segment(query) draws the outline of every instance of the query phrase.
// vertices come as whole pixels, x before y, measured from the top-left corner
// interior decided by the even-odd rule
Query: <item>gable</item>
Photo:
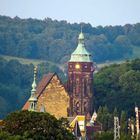
[[[42,79],[39,83],[37,87],[36,95],[38,100],[37,103],[37,111],[41,112],[40,111],[43,105],[45,111],[53,115],[58,118],[61,117],[67,117],[68,113],[69,103],[69,96],[57,74],[53,73],[49,73],[48,75],[44,75]],[[23,109],[27,110],[29,107],[29,102],[27,101],[23,108]]]
[[[69,98],[68,94],[65,89],[63,85],[57,75],[54,75],[46,87],[43,91],[42,93],[38,98],[37,107],[39,111],[40,106],[42,105],[44,106],[46,111],[51,114],[58,118],[61,117],[67,117],[68,113],[67,111],[69,107]]]

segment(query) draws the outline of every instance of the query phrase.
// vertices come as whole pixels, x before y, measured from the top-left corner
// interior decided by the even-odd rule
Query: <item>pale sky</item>
[[[0,0],[0,15],[6,15],[12,17],[19,16],[17,17],[24,18],[30,18],[30,17],[39,19],[43,19],[48,17],[53,19],[62,20],[66,20],[71,23],[75,23],[74,22],[78,23],[83,22],[92,24],[94,26],[103,25],[101,26],[112,25],[123,25],[128,23],[133,24],[140,22],[140,0]]]

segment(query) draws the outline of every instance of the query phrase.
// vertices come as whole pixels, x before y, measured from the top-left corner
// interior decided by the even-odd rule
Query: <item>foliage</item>
[[[20,111],[18,112],[14,112],[8,115],[4,120],[4,126],[3,131],[7,132],[11,135],[15,136],[18,135],[28,139],[32,138],[34,140],[39,140],[37,139],[46,140],[55,140],[53,139],[62,140],[66,139],[69,140],[75,140],[75,138],[65,125],[64,125],[66,121],[63,120],[65,119],[58,120],[53,116],[47,113],[32,112],[26,111]]]
[[[0,131],[0,140],[28,140],[26,138],[18,135],[15,135],[13,136],[7,132],[3,131]]]
[[[94,79],[95,96],[97,103],[96,101],[96,106],[103,106],[107,105],[110,111],[113,111],[115,107],[120,112],[123,110],[128,112],[128,116],[132,115],[132,111],[134,108],[135,103],[137,103],[138,106],[140,106],[140,101],[139,103],[140,95],[140,66],[139,68],[140,63],[140,59],[136,59],[131,61],[126,61],[125,63],[117,65],[113,65],[102,68],[95,76]]]
[[[123,111],[121,112],[120,123],[120,127],[121,125],[120,129],[121,135],[122,135],[127,133],[128,125],[127,127],[127,122],[128,118],[127,120],[127,115],[125,111]]]
[[[94,136],[94,140],[113,140],[114,139],[114,135],[112,131],[107,131],[105,132],[99,133],[95,133]],[[120,136],[120,140],[132,140],[131,136],[127,134],[123,134]]]
[[[113,133],[110,131],[106,131],[108,132],[96,133],[94,135],[94,140],[113,140]]]
[[[114,118],[113,114],[110,113],[107,107],[107,106],[102,107],[100,106],[98,110],[98,115],[97,119],[102,125],[102,127],[103,131],[112,130],[113,128],[113,116]]]
[[[26,58],[38,59],[42,59],[54,62],[61,63],[68,62],[66,61],[70,58],[70,54],[74,51],[77,43],[77,37],[80,31],[81,25],[76,23],[72,24],[68,23],[65,21],[61,21],[53,20],[49,18],[43,20],[31,19],[32,18],[26,19],[21,19],[17,17],[13,18],[8,17],[4,16],[0,16],[0,54],[1,54]],[[128,24],[123,26],[108,26],[104,27],[100,26],[96,27],[97,28],[93,27],[89,24],[82,23],[83,25],[83,31],[86,36],[86,42],[87,48],[91,53],[94,57],[94,62],[104,62],[109,60],[113,60],[131,57],[133,52],[132,46],[140,47],[140,40],[139,38],[140,34],[139,29],[140,31],[140,23],[132,25]]]
[[[121,133],[120,140],[135,140],[131,138],[131,136],[125,133],[126,134],[123,133],[122,135]]]

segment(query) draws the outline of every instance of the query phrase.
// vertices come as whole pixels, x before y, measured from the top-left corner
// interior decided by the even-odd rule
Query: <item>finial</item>
[[[37,70],[37,66],[34,66],[34,79],[32,85],[32,91],[36,91],[36,78]]]
[[[79,43],[85,44],[84,43],[84,35],[82,31],[83,30],[82,23],[81,26],[81,31],[78,38],[79,39]]]
[[[36,80],[37,68],[37,66],[34,66],[34,80]]]
[[[81,34],[82,32],[82,28],[83,28],[81,23]]]

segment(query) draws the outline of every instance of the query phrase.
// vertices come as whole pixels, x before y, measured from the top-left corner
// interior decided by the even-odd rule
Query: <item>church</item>
[[[68,78],[66,84],[64,85],[59,77],[56,73],[53,73],[45,74],[42,79],[39,83],[40,84],[36,85],[36,77],[37,69],[35,66],[34,71],[34,79],[32,85],[31,95],[30,97],[25,104],[22,109],[25,110],[41,112],[47,112],[59,119],[59,118],[63,117],[68,119],[73,132],[77,138],[81,139],[81,137],[85,137],[89,140],[93,138],[93,132],[101,132],[102,130],[102,125],[98,122],[96,120],[97,116],[96,111],[93,110],[94,106],[93,81],[93,73],[95,69],[95,65],[92,61],[92,57],[90,53],[86,50],[85,45],[85,41],[84,35],[81,30],[81,32],[78,38],[78,43],[77,47],[71,55],[70,59],[68,62],[68,73],[67,71]],[[76,130],[77,132],[74,131]]]
[[[36,67],[34,70],[34,80],[32,85],[31,96],[28,101],[27,101],[23,107],[23,110],[31,110],[41,112],[45,112],[45,111],[53,115],[58,118],[63,117],[73,117],[79,115],[85,115],[89,114],[91,115],[93,111],[93,73],[95,69],[94,63],[92,62],[92,58],[90,53],[86,50],[85,46],[84,35],[81,30],[81,32],[78,38],[78,43],[77,47],[71,55],[71,57],[68,63],[68,79],[65,87],[64,85],[59,77],[56,73],[50,73],[46,75],[44,75],[42,79],[39,83],[40,84],[36,85]]]
[[[92,57],[90,53],[86,50],[85,45],[85,41],[84,35],[81,30],[81,32],[78,38],[78,43],[77,47],[71,55],[70,59],[68,62],[68,73],[67,71],[68,77],[67,82],[64,87],[64,85],[59,77],[56,73],[53,73],[45,74],[42,79],[39,83],[40,84],[36,85],[36,68],[35,66],[34,73],[34,78],[32,86],[31,95],[30,97],[25,104],[22,109],[25,110],[41,112],[47,112],[53,115],[57,118],[59,118],[63,117],[68,119],[70,123],[70,125],[74,130],[76,124],[80,124],[76,126],[78,126],[81,133],[79,136],[84,136],[88,137],[88,135],[90,140],[94,134],[92,133],[98,131],[99,133],[102,129],[102,128],[101,124],[96,121],[97,115],[95,111],[93,114],[94,102],[93,104],[94,99],[93,88],[93,73],[95,69],[95,66],[92,60]]]

